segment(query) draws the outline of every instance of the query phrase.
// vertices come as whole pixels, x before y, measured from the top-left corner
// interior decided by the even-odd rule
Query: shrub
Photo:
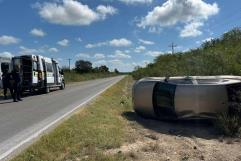
[[[221,131],[224,135],[231,136],[240,136],[241,128],[241,121],[239,117],[235,115],[230,115],[227,113],[222,113],[224,114],[219,114],[217,118],[216,124],[217,126]]]
[[[170,54],[166,53],[159,56],[154,60],[154,63],[149,64],[145,67],[136,67],[132,74],[135,79],[139,79],[144,77],[157,76],[161,77],[170,76],[179,76],[184,75],[188,76],[193,75],[241,75],[241,59],[240,61],[241,53],[241,29],[236,28],[226,33],[221,37],[213,40],[204,42],[199,48],[190,50],[185,52],[181,52],[174,54]]]

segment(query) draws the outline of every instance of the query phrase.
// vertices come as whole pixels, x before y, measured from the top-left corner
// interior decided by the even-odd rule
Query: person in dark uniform
[[[21,81],[20,77],[19,68],[18,66],[15,66],[11,74],[11,76],[13,80],[13,82],[11,83],[13,87],[13,101],[15,102],[22,101],[21,96],[20,98],[21,88]]]

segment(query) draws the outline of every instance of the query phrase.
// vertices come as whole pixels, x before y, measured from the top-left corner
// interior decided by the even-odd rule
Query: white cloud
[[[47,34],[41,29],[39,29],[35,28],[31,30],[30,33],[31,34],[34,36],[41,37],[43,37]]]
[[[14,56],[12,53],[5,51],[6,52],[2,52],[0,53],[0,57],[10,57],[10,58]]]
[[[122,72],[128,72],[133,71],[133,70],[135,66],[130,62],[129,63],[127,62],[123,62],[122,60],[116,59],[111,59],[113,60],[109,60],[108,63],[110,67],[110,69],[114,70],[115,68]]]
[[[106,65],[107,67],[108,63],[106,60],[98,60],[93,62],[93,66],[95,67],[103,65]]]
[[[105,55],[100,53],[96,53],[94,56],[95,59],[104,59],[105,57]]]
[[[151,62],[148,60],[144,60],[140,62],[134,62],[131,64],[135,67],[138,67],[136,66],[141,67],[145,67]]]
[[[20,42],[20,39],[17,38],[12,36],[2,35],[4,36],[0,36],[0,45],[5,45],[16,44]]]
[[[119,0],[119,1],[124,3],[127,4],[149,4],[153,2],[153,0]]]
[[[150,26],[152,27],[149,27],[148,31],[149,33],[160,34],[162,32],[162,28],[160,27],[154,26]]]
[[[121,60],[117,59],[112,59],[114,60],[109,60],[108,62],[114,65],[123,65],[124,64]]]
[[[110,44],[110,46],[119,47],[127,47],[132,45],[132,42],[131,41],[124,38],[120,38],[122,39],[114,39],[109,42]]]
[[[181,30],[180,36],[183,37],[194,37],[198,36],[202,34],[202,33],[203,32],[198,29],[204,25],[202,22],[193,22],[191,23],[186,25],[182,31]]]
[[[107,15],[112,15],[117,14],[118,10],[115,8],[111,6],[108,6],[100,5],[98,6],[97,6],[96,10],[102,18],[102,19],[106,19]]]
[[[78,58],[83,58],[87,59],[91,58],[89,54],[84,53],[80,53],[75,56]]]
[[[144,46],[139,46],[134,50],[137,54],[138,53],[142,52],[146,50],[146,47]]]
[[[213,37],[207,37],[209,38],[204,38],[206,39],[196,41],[196,44],[199,44],[203,43],[208,42],[214,39]]]
[[[131,56],[127,54],[122,51],[118,50],[116,50],[114,55],[110,55],[108,56],[109,58],[122,59],[130,59],[131,57]]]
[[[84,47],[89,48],[93,48],[100,47],[108,45],[108,42],[98,42],[100,43],[92,44],[88,44]]]
[[[149,51],[145,53],[145,55],[152,56],[152,57],[156,57],[164,53],[160,51]]]
[[[105,6],[101,5],[97,7],[97,11],[96,11],[92,9],[87,5],[85,5],[78,1],[74,0],[57,0],[59,1],[51,2],[46,2],[42,4],[35,5],[38,9],[39,10],[39,14],[42,18],[51,23],[63,25],[74,25],[78,26],[89,25],[94,22],[101,20],[103,20],[108,16],[106,15],[111,15],[115,14],[117,10],[113,7],[109,6]]]
[[[59,50],[56,48],[49,48],[49,52],[53,52],[57,53]]]
[[[23,47],[25,46],[21,46],[19,47],[20,49],[19,54],[22,55],[37,54],[44,53],[45,51],[45,47],[42,47],[38,49]]]
[[[65,39],[62,40],[57,42],[58,45],[63,46],[65,47],[69,45],[69,40]]]
[[[132,45],[132,42],[129,40],[125,38],[120,38],[122,39],[115,39],[108,41],[101,42],[93,44],[90,44],[92,43],[86,45],[85,47],[88,48],[93,48],[105,46],[109,46],[107,45],[114,47],[127,47]]]
[[[145,45],[154,45],[155,43],[151,41],[140,39],[139,38],[139,42]]]
[[[194,34],[182,34],[180,35],[185,37],[190,36],[197,36],[201,34],[201,30],[200,32],[199,29],[202,25],[204,21],[208,20],[209,17],[215,15],[219,12],[219,8],[217,4],[217,3],[210,4],[205,2],[202,0],[167,0],[165,3],[160,6],[155,7],[152,11],[149,12],[146,16],[142,18],[141,22],[137,24],[138,26],[143,28],[150,27],[162,27],[171,26],[175,25],[179,23],[183,23],[185,24],[184,31],[180,32],[184,32],[190,28],[192,28],[196,31],[192,33]]]
[[[207,38],[201,41],[204,42],[208,42],[214,39],[213,37],[209,37]]]
[[[52,49],[47,46],[49,45],[43,45],[43,46],[35,48],[30,48],[23,46],[21,46],[19,47],[20,51],[19,50],[18,54],[23,55],[38,54],[43,54],[51,51],[49,50]]]

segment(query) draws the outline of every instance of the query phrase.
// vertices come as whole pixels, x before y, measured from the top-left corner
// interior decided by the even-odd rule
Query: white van
[[[41,56],[42,55],[38,55],[37,57],[39,64],[38,68],[41,76],[39,77],[39,81],[40,85],[45,92],[48,93],[50,88],[56,87],[60,87],[60,89],[64,89],[65,88],[65,84],[64,80],[63,71],[59,66],[57,61],[56,60]]]
[[[32,91],[36,89],[41,90],[47,93],[49,92],[50,88],[59,87],[60,89],[64,89],[65,85],[63,74],[63,72],[58,65],[58,63],[56,60],[38,55],[21,55],[23,56],[18,56],[13,58],[13,66],[18,66],[20,69],[20,75],[22,83],[22,88],[24,91],[29,90],[27,91]]]
[[[8,71],[9,73],[11,71],[12,67],[11,63],[12,65],[12,58],[10,57],[6,57],[0,56],[0,88],[3,88],[2,81],[2,75],[4,70]]]

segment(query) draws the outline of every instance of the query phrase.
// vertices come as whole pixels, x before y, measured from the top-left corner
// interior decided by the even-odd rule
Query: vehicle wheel
[[[65,89],[65,84],[66,83],[62,82],[60,88],[61,90]]]
[[[50,88],[48,87],[45,88],[45,93],[49,93],[50,92]]]
[[[32,88],[30,88],[29,91],[29,95],[34,95],[35,94],[35,90]]]

